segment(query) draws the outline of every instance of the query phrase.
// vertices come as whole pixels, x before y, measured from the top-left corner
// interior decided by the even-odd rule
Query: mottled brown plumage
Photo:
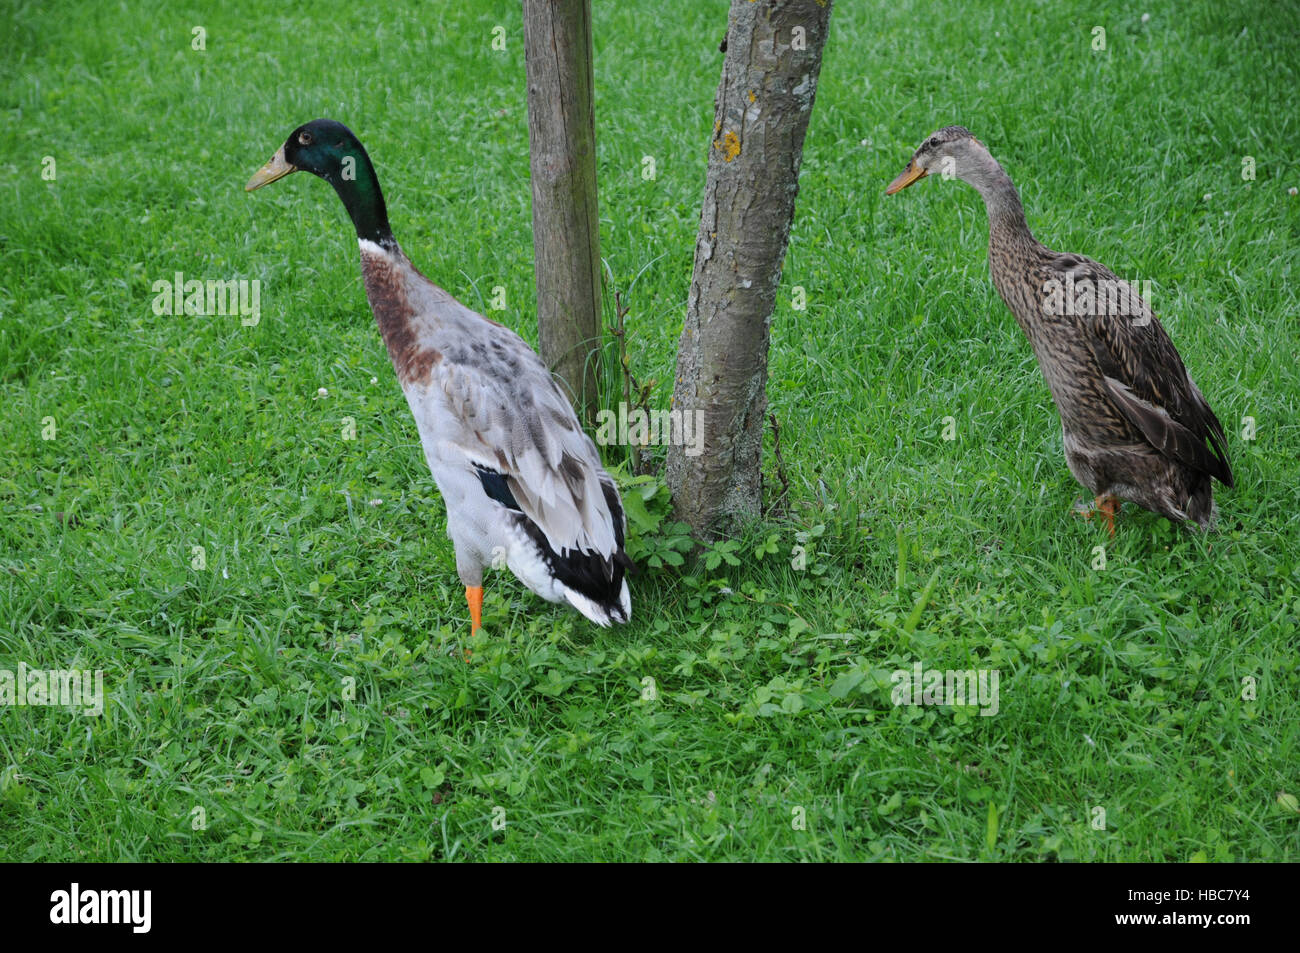
[[[403,385],[427,380],[433,365],[441,361],[442,355],[437,349],[425,346],[420,340],[415,312],[405,290],[406,271],[401,268],[420,274],[409,262],[402,263],[385,257],[373,256],[363,259],[363,280],[376,322],[386,346],[396,373]]]
[[[888,186],[889,195],[934,172],[971,183],[985,200],[989,222],[989,264],[994,285],[1029,340],[1061,416],[1066,460],[1074,477],[1096,495],[1099,509],[1108,514],[1111,498],[1127,499],[1175,521],[1191,521],[1207,529],[1214,521],[1212,478],[1232,487],[1233,479],[1222,425],[1186,370],[1179,354],[1155,314],[1136,289],[1101,264],[1082,256],[1052,251],[1037,241],[1029,230],[1018,194],[1007,174],[979,141],[962,127],[952,126],[937,131],[917,150],[904,172]]]

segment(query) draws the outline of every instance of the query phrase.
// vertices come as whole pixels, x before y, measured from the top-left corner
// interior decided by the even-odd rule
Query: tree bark
[[[678,516],[701,538],[709,538],[725,526],[759,516],[761,508],[761,466],[770,324],[794,212],[803,143],[813,105],[830,15],[831,0],[731,0],[724,66],[715,101],[715,121],[686,317],[679,345],[673,408],[685,414],[703,413],[703,452],[692,457],[677,441],[668,449],[667,476]]]
[[[569,390],[582,419],[592,424],[598,401],[601,289],[593,93],[593,56],[590,0],[523,0],[535,257],[540,353],[553,372]]]

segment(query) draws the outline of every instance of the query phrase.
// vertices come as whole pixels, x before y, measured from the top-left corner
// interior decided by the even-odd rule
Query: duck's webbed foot
[[[1104,494],[1095,497],[1093,506],[1089,507],[1084,504],[1077,504],[1074,511],[1085,519],[1089,519],[1098,514],[1104,519],[1106,527],[1110,536],[1115,537],[1115,519],[1119,512],[1121,502],[1114,495]]]

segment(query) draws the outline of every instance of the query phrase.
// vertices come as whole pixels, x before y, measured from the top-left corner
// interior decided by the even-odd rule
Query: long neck
[[[358,239],[368,240],[386,248],[396,248],[397,244],[389,225],[385,203],[374,168],[364,149],[360,149],[356,159],[354,168],[348,168],[351,163],[344,162],[343,176],[329,179],[344,204],[354,225]]]
[[[978,190],[985,202],[991,231],[1002,232],[1032,239],[1032,234],[1028,227],[1019,195],[1008,174],[992,156],[985,153],[980,160],[961,177]]]

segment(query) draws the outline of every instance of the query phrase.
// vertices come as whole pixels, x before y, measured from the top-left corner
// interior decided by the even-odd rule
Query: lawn
[[[765,456],[770,507],[763,522],[686,560],[658,481],[632,482],[627,447],[603,448],[636,506],[632,623],[608,631],[534,597],[506,573],[489,574],[482,632],[473,642],[440,500],[361,286],[356,245],[342,206],[325,184],[303,175],[248,196],[242,186],[296,125],[323,115],[348,123],[375,159],[395,233],[418,268],[463,301],[536,341],[523,48],[519,2],[198,6],[193,4],[0,3],[0,669],[101,669],[106,699],[98,718],[57,707],[0,707],[0,858],[19,860],[1300,860],[1300,267],[1300,15],[1285,3],[1154,2],[837,2],[805,151],[797,213],[773,322],[769,390],[784,466]],[[1220,531],[1200,535],[1127,505],[1114,538],[1069,511],[1083,492],[1064,465],[1059,421],[1029,347],[988,280],[985,209],[973,189],[935,178],[887,199],[882,191],[929,132],[966,124],[1008,168],[1039,239],[1153,283],[1153,304],[1227,431],[1238,485],[1218,492]],[[601,238],[609,285],[627,294],[629,365],[666,408],[689,285],[727,8],[723,0],[594,1]],[[155,281],[187,278],[260,281],[260,320],[155,313]],[[964,705],[893,705],[891,672],[924,668],[999,672],[997,714]]]

